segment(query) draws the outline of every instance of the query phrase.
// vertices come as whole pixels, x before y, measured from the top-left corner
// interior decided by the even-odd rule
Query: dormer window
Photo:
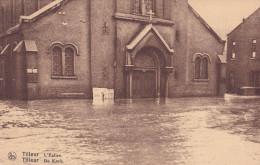
[[[132,0],[134,1],[133,6],[133,12],[136,13],[144,15],[148,15],[148,12],[151,11],[155,13],[155,0]]]

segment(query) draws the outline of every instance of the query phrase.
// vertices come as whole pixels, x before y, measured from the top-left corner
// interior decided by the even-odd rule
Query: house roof
[[[58,7],[63,3],[69,0],[55,0],[52,2],[40,9],[28,16],[20,16],[19,24],[16,25],[11,27],[12,28],[7,29],[4,33],[0,34],[0,38],[1,37],[17,32],[20,29],[21,25],[24,21],[25,23],[29,22],[32,22],[36,20],[38,18],[44,14],[45,14],[50,11],[57,8]]]
[[[256,10],[250,15],[245,19],[243,19],[243,22],[242,22],[229,33],[226,35],[229,35],[234,31],[237,29],[243,24],[251,17],[256,13],[259,11],[260,11],[260,7]]]
[[[49,11],[56,8],[56,7],[60,6],[63,1],[66,1],[64,0],[56,0],[52,2],[40,9],[28,16],[20,16],[20,20],[24,21],[25,22],[31,22],[35,20],[36,18],[45,13],[48,11]]]
[[[214,36],[217,40],[218,41],[223,44],[225,43],[225,41],[221,39],[217,33],[212,29],[200,15],[189,5],[188,6],[188,7],[190,10],[196,17],[207,30]]]
[[[227,63],[227,57],[224,55],[218,55],[220,62],[220,63],[225,64]]]
[[[15,52],[21,52],[22,50],[23,41],[20,41],[17,46],[12,50]]]
[[[20,21],[19,25],[16,25],[8,29],[5,34],[0,35],[0,37],[6,35],[6,34],[10,34],[16,31],[20,28],[20,25],[24,22],[32,22],[36,20],[39,17],[47,12],[52,10],[58,7],[63,3],[69,0],[55,0],[37,11],[28,16],[20,16]],[[214,31],[200,16],[190,5],[188,7],[194,14],[199,20],[210,32],[219,42],[224,43],[226,42],[220,38]],[[144,31],[150,32],[148,31],[153,30],[158,36],[163,43],[170,52],[174,50],[171,50],[168,45],[159,33],[154,27],[151,27],[149,30],[149,27],[147,27],[138,35],[143,35],[141,34],[146,32]],[[137,37],[136,40],[138,40]]]
[[[36,42],[33,40],[22,40],[24,41],[20,41],[18,45],[12,50],[14,51],[19,52],[23,49],[22,48],[24,42],[24,47],[27,52],[38,52],[37,45],[36,47]]]
[[[125,47],[129,50],[133,50],[140,41],[151,31],[153,31],[156,36],[157,34],[157,36],[168,51],[168,52],[172,54],[173,52],[174,54],[174,50],[170,48],[166,41],[164,39],[160,34],[156,28],[151,24],[147,25],[133,40]]]
[[[38,52],[37,45],[36,47],[36,42],[33,40],[24,40],[25,48],[26,51],[31,52]]]
[[[0,55],[2,55],[7,53],[9,52],[7,52],[10,45],[8,43],[2,51],[1,51]]]

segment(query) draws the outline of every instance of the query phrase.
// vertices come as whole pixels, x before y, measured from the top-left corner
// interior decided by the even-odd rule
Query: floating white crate
[[[100,88],[93,88],[93,103],[104,103],[113,102],[114,100],[114,89]]]

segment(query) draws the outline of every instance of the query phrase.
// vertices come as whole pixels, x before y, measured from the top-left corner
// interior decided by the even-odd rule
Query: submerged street
[[[104,164],[109,165],[124,164],[139,165],[137,164],[172,165],[260,165],[260,98],[215,98],[198,97],[194,98],[176,98],[164,100],[153,99],[133,100],[116,100],[114,104],[107,104],[93,105],[91,100],[42,100],[23,102],[25,101],[0,101],[0,165],[13,164],[49,164],[44,162],[44,159],[51,159],[51,154],[55,159],[63,161],[55,164],[79,165]],[[31,162],[23,162],[24,157],[23,152],[39,153],[39,162],[35,163]],[[17,156],[16,160],[8,160],[8,152],[15,152]]]

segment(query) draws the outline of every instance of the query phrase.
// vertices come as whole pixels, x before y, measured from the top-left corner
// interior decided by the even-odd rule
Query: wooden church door
[[[148,71],[144,72],[144,82],[143,80],[144,84],[143,82],[144,87],[143,90],[144,88],[144,93],[143,97],[146,98],[152,98],[156,96],[155,93],[156,95],[156,72],[154,71]]]
[[[133,72],[133,98],[154,98],[156,95],[156,71],[152,70],[147,71],[137,70]]]
[[[157,76],[158,68],[157,68],[155,60],[150,55],[146,54],[138,54],[135,59],[134,64],[135,67],[133,71],[132,88],[133,99],[134,98],[152,98],[156,97],[157,85]]]

